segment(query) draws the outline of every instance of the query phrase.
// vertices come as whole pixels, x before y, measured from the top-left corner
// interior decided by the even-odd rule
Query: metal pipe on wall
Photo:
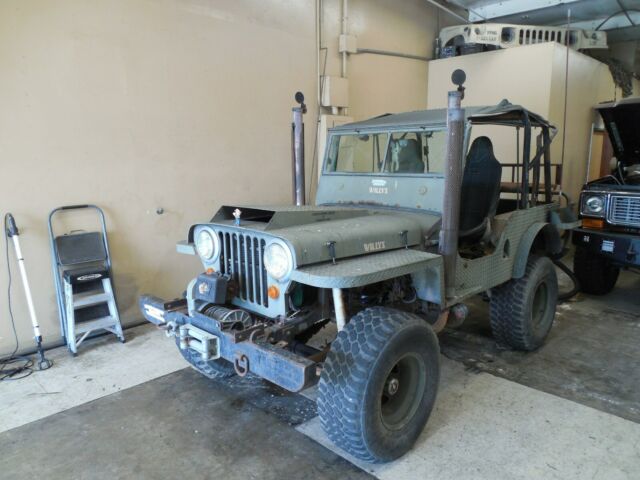
[[[564,165],[566,146],[566,133],[568,106],[569,71],[570,46],[571,32],[571,9],[567,9],[567,31],[565,37],[566,50],[565,65],[564,103],[563,122],[562,130],[561,173]],[[558,182],[561,188],[562,186],[562,178]]]
[[[363,48],[358,48],[356,54],[372,54],[386,56],[396,57],[416,60],[425,61],[431,60],[427,57],[415,55],[389,51],[383,50]]]
[[[440,4],[434,0],[426,0],[427,2],[440,9],[444,11],[458,19],[461,20],[466,23],[472,23],[467,19],[444,6]]]
[[[342,24],[341,31],[342,35],[348,35],[348,0],[342,0]],[[342,78],[347,78],[347,54],[345,50],[342,54],[342,67],[341,74]]]
[[[323,0],[316,0],[316,60],[317,94],[317,106],[319,110],[322,104],[321,91],[321,74],[322,76],[321,67],[321,59],[322,37],[322,20]]]

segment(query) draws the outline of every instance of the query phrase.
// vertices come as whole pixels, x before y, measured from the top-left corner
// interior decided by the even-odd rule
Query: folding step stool
[[[48,225],[52,255],[52,266],[57,296],[58,310],[62,335],[70,352],[76,357],[78,347],[93,331],[105,330],[116,335],[121,342],[125,341],[120,321],[111,278],[111,261],[108,244],[104,212],[95,205],[75,205],[56,208],[50,213]],[[53,227],[53,219],[57,212],[92,208],[99,214],[102,232],[73,231],[68,234],[54,236]]]

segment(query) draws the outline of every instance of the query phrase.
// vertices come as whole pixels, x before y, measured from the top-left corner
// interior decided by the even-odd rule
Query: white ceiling
[[[571,25],[580,28],[605,30],[608,34],[608,42],[612,43],[629,40],[640,40],[640,0],[502,0],[449,0],[445,2],[465,9],[469,11],[469,19],[474,22],[489,21],[493,22],[538,25],[567,25],[568,11],[570,11]]]

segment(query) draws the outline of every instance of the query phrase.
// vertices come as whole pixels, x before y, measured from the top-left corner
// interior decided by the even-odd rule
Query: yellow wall
[[[48,344],[60,339],[46,230],[46,216],[54,206],[92,202],[104,207],[109,225],[118,298],[126,325],[138,321],[137,296],[147,291],[170,298],[179,295],[201,266],[195,258],[175,254],[175,242],[184,238],[189,224],[208,219],[221,203],[259,204],[290,203],[290,117],[294,91],[305,91],[310,109],[307,118],[307,159],[312,158],[316,84],[315,0],[261,0],[5,0],[0,3],[0,157],[3,184],[0,197],[3,212],[12,211],[22,229],[22,243],[44,338]],[[364,54],[351,59],[349,67],[352,102],[350,114],[360,118],[384,111],[423,108],[426,101],[426,63]],[[437,21],[436,12],[422,1],[354,0],[350,2],[350,28],[366,47],[429,55]],[[327,0],[324,14],[325,38],[330,50],[327,74],[339,74],[337,42],[339,2]],[[14,261],[14,310],[22,348],[32,348],[30,325]],[[0,300],[0,356],[14,348],[4,300]],[[0,262],[0,292],[7,290],[4,262]],[[155,214],[157,207],[165,208],[164,215]]]
[[[464,105],[469,106],[494,104],[505,98],[547,118],[558,127],[558,133],[552,144],[552,163],[560,163],[562,155],[562,132],[564,112],[566,57],[567,49],[555,43],[540,44],[433,61],[429,63],[428,106],[434,108],[446,106],[446,91],[451,89],[450,76],[454,69],[461,68],[465,70],[467,77]],[[615,87],[606,65],[577,51],[569,50],[569,80],[563,187],[575,202],[585,178],[588,159],[590,132],[594,117],[593,106],[597,103],[621,97],[621,91]],[[493,138],[497,156],[501,161],[509,163],[515,160],[515,143],[512,136],[501,138]]]
[[[604,142],[604,131],[594,131],[592,139],[592,144],[590,165],[589,172],[589,181],[594,180],[600,177],[600,172],[602,161],[602,157]]]
[[[357,47],[390,51],[432,58],[435,39],[440,28],[458,23],[452,17],[427,4],[424,0],[348,0],[348,34],[357,36]],[[367,54],[349,55],[347,74],[349,81],[349,115],[358,121],[385,113],[427,108],[427,63],[417,60]],[[341,76],[341,57],[338,52],[338,38],[341,31],[342,0],[324,0],[324,44],[328,47],[326,70],[327,75]]]

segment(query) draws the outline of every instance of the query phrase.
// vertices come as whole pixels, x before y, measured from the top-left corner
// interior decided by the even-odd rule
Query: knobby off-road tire
[[[179,339],[176,337],[176,345],[184,358],[190,365],[193,368],[205,376],[211,379],[225,379],[231,377],[236,374],[232,363],[222,358],[216,360],[204,361],[199,353],[191,349],[179,349]]]
[[[494,337],[498,343],[518,350],[531,351],[537,349],[542,345],[552,326],[555,315],[558,295],[558,285],[555,267],[549,258],[532,255],[528,260],[524,276],[518,279],[513,279],[493,289],[490,304],[490,319],[491,327]]]
[[[437,337],[425,320],[407,313],[380,307],[367,309],[355,315],[337,336],[326,359],[319,384],[318,410],[323,430],[336,445],[359,459],[376,462],[390,461],[399,457],[410,449],[424,428],[435,402],[439,380],[439,349]]]
[[[574,258],[574,272],[579,282],[581,291],[588,294],[599,295],[603,295],[609,293],[614,287],[617,281],[619,275],[620,269],[612,264],[610,260],[602,256],[593,253],[583,247],[577,246]]]

